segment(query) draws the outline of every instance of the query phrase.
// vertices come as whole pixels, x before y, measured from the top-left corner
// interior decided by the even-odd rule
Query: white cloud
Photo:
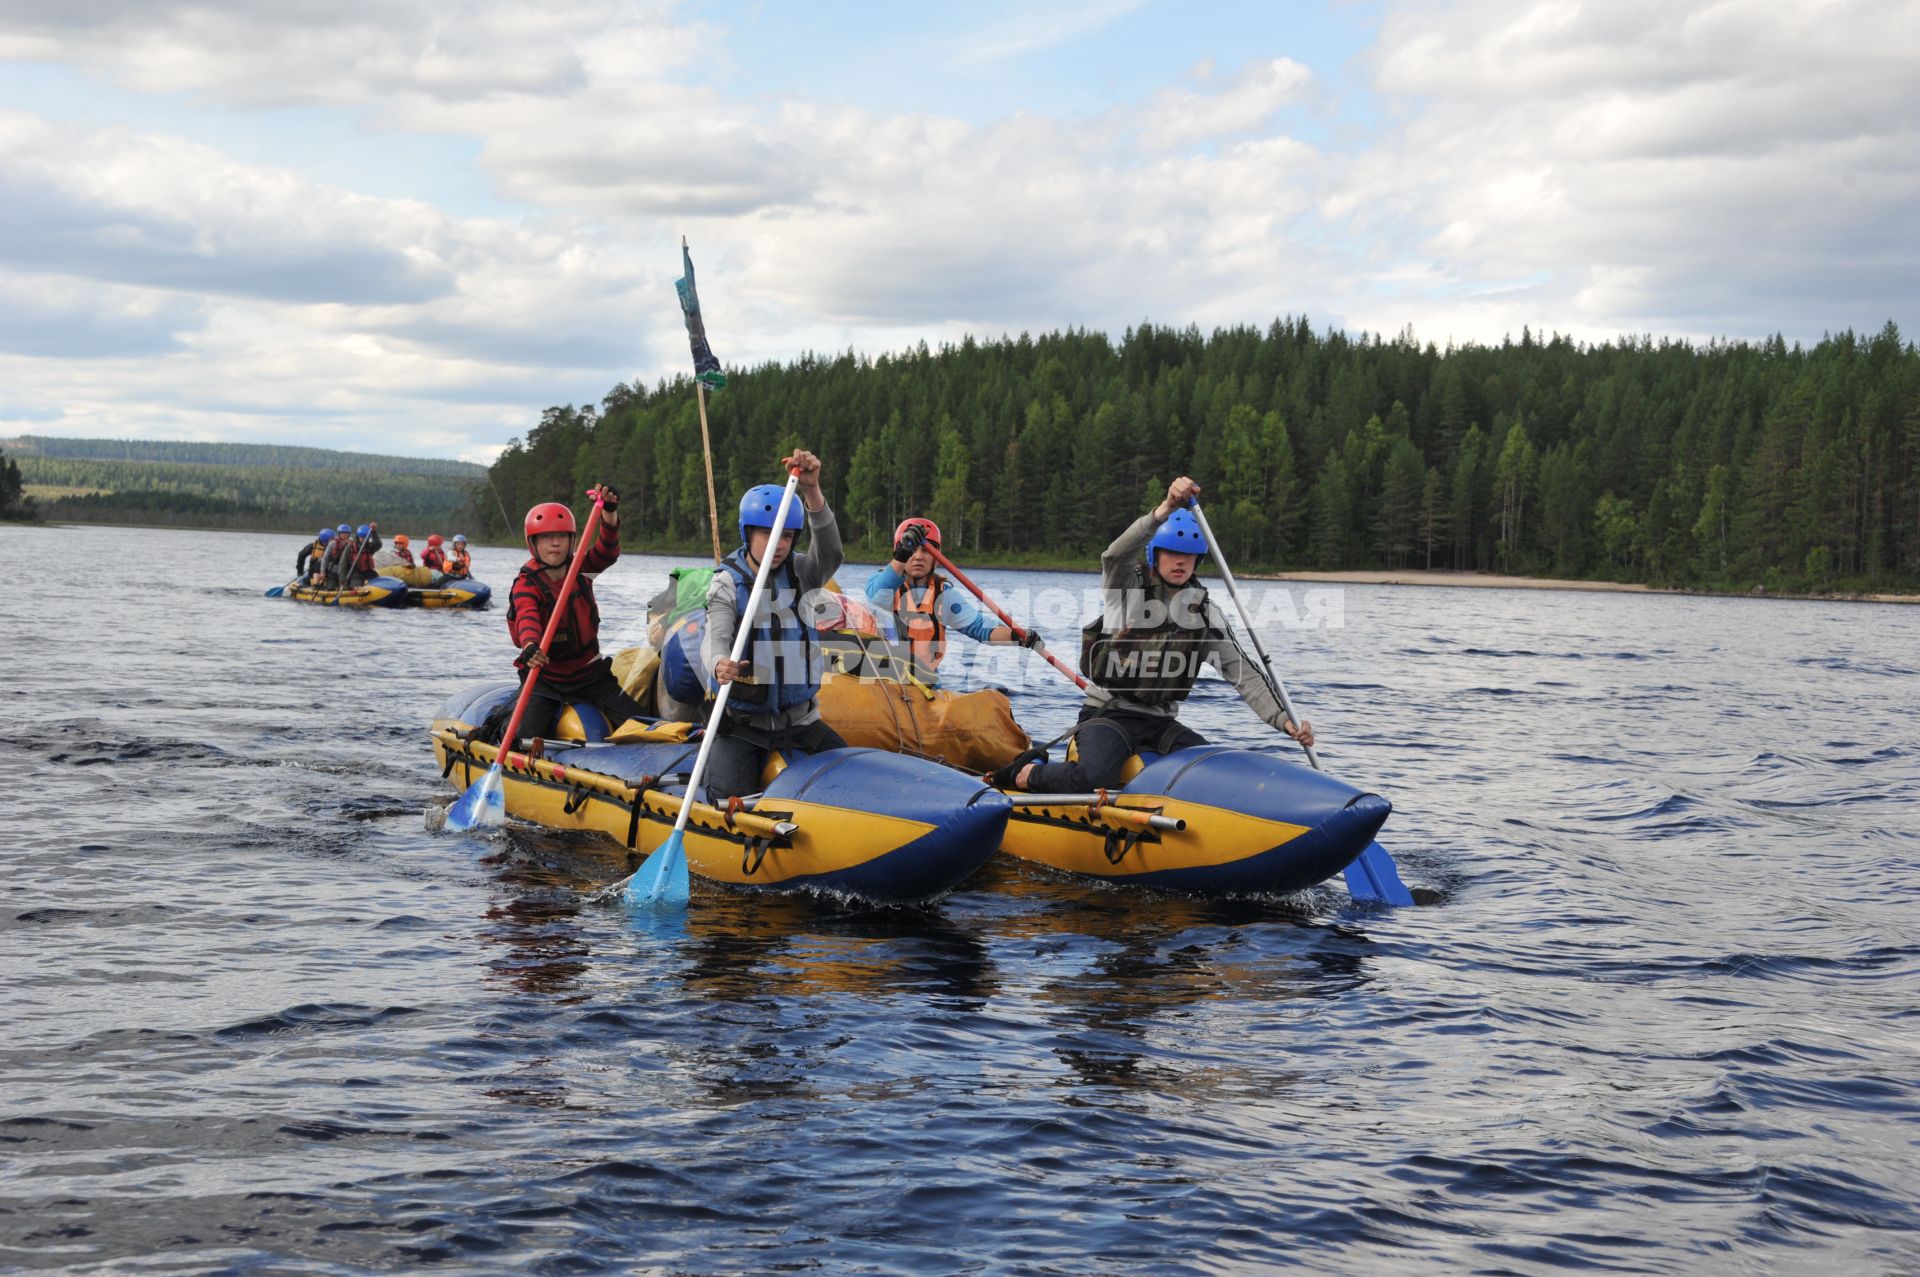
[[[728,50],[666,3],[575,0],[554,5],[438,0],[74,4],[16,0],[0,29],[0,58],[44,57],[137,87],[235,104],[335,103],[386,129],[476,139],[479,166],[503,194],[542,212],[524,221],[461,218],[421,201],[369,198],[140,127],[96,128],[0,114],[0,352],[16,412],[66,412],[63,430],[139,420],[150,429],[234,437],[264,429],[346,439],[356,430],[474,456],[530,423],[544,404],[597,398],[619,380],[681,372],[686,352],[671,289],[679,233],[693,236],[714,345],[731,362],[1081,324],[1116,330],[1132,322],[1260,323],[1285,312],[1437,338],[1497,339],[1525,324],[1599,338],[1626,331],[1747,336],[1909,321],[1920,278],[1910,227],[1920,222],[1919,4],[1852,1],[1817,6],[1487,1],[1389,6],[1369,58],[1374,90],[1364,122],[1338,115],[1324,76],[1267,48],[1219,72],[1209,65],[1080,120],[1010,109],[987,124],[689,84],[684,57]],[[1136,7],[1120,1],[1086,6],[964,42],[960,57],[993,60],[1082,38]]]
[[[957,65],[972,65],[1003,60],[1054,47],[1094,32],[1143,7],[1145,0],[1092,0],[1071,7],[1023,10],[1018,19],[983,30],[961,40],[952,60]]]
[[[1388,262],[1432,262],[1464,281],[1531,278],[1529,323],[1595,336],[1647,330],[1696,337],[1872,327],[1908,308],[1920,281],[1920,257],[1905,246],[1919,217],[1920,83],[1909,70],[1920,47],[1920,7],[1910,3],[1840,3],[1805,7],[1729,1],[1704,8],[1648,3],[1504,3],[1484,0],[1444,10],[1406,4],[1389,12],[1375,56],[1378,81],[1398,122],[1324,196],[1326,214],[1367,233]],[[1389,292],[1353,312],[1389,332],[1408,315],[1406,299]]]
[[[253,107],[316,104],[359,106],[385,98],[412,96],[443,102],[486,100],[500,95],[567,96],[590,79],[655,78],[690,56],[706,33],[699,25],[673,26],[668,20],[673,4],[618,0],[298,0],[269,4],[248,0],[172,3],[165,0],[23,0],[10,5],[0,35],[0,59],[61,62],[99,73],[128,88],[154,92],[187,92]]]
[[[1248,133],[1263,126],[1281,107],[1300,98],[1312,79],[1309,69],[1284,57],[1249,64],[1228,83],[1215,87],[1204,76],[1196,76],[1197,88],[1176,87],[1163,90],[1149,99],[1140,113],[1140,142],[1151,150],[1162,150],[1228,135]]]

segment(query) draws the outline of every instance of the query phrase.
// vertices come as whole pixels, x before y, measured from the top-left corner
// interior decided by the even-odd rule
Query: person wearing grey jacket
[[[799,449],[782,463],[798,473],[797,493],[781,529],[773,528],[784,488],[770,483],[749,489],[740,502],[740,545],[724,559],[708,590],[701,663],[711,685],[734,683],[708,763],[706,782],[708,802],[756,792],[770,750],[817,752],[845,747],[847,743],[822,720],[817,699],[822,661],[811,620],[809,596],[826,584],[843,562],[841,535],[820,486],[821,462],[812,453]],[[750,620],[752,639],[737,663],[730,656],[761,558],[772,556],[767,590]],[[792,552],[803,521],[811,536],[808,553]]]
[[[1128,757],[1143,750],[1160,753],[1205,743],[1203,736],[1178,721],[1179,704],[1188,696],[1203,664],[1211,662],[1253,711],[1273,727],[1310,747],[1314,740],[1310,723],[1291,723],[1265,676],[1232,639],[1225,617],[1193,577],[1208,545],[1188,505],[1201,489],[1185,475],[1171,483],[1166,499],[1119,534],[1102,556],[1103,612],[1083,630],[1081,666],[1090,683],[1075,732],[1077,760],[1051,764],[1037,749],[1023,754],[991,778],[1000,786],[1046,792],[1086,792],[1117,785]]]

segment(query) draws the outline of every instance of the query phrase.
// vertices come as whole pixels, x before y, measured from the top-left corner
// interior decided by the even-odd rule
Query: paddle
[[[690,894],[690,877],[684,847],[684,831],[713,746],[718,737],[724,711],[734,682],[719,684],[673,830],[665,843],[628,880],[624,895],[627,905],[668,909],[686,909]],[[774,553],[796,493],[800,470],[793,468],[776,512],[746,605],[740,616],[729,660],[738,663],[751,639],[754,621],[773,561]]]
[[[495,760],[481,780],[471,785],[448,810],[446,827],[457,832],[469,830],[480,824],[497,825],[504,823],[503,765],[509,758],[519,725],[541,673],[542,666],[529,663],[516,705],[501,738]],[[583,562],[589,549],[595,545],[604,500],[596,488],[593,507],[584,530],[575,545],[571,562],[539,644],[539,653],[546,654],[565,613]]]
[[[938,565],[944,568],[985,606],[1007,627],[1017,633],[1025,632],[1011,617],[948,559],[930,542],[923,542],[923,546]],[[1084,691],[1088,686],[1087,680],[1065,665],[1042,645],[1032,649]]]
[[[1401,880],[1391,854],[1374,840],[1344,872],[1351,897],[1357,900],[1400,906],[1411,906],[1416,902]],[[1250,615],[1242,600],[1233,576],[1198,500],[1194,498],[1189,503],[1260,661],[1266,678],[1289,720],[1297,725],[1300,720],[1258,637]],[[1302,745],[1314,770],[1323,770],[1312,746]]]

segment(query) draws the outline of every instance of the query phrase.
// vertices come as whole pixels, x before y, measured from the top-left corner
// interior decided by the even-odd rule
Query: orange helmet
[[[893,540],[896,544],[905,532],[911,527],[917,526],[923,529],[926,542],[937,550],[941,547],[941,534],[939,528],[932,520],[922,517],[911,517],[899,523],[893,535]]]
[[[393,542],[396,546],[405,547],[410,544],[409,539],[406,534],[396,534],[393,538]]]

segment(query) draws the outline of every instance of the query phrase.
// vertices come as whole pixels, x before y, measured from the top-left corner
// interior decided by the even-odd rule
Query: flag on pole
[[[688,247],[683,240],[684,276],[675,282],[688,331],[696,379],[717,392],[727,384],[719,362],[708,344],[695,285],[695,272]]]

